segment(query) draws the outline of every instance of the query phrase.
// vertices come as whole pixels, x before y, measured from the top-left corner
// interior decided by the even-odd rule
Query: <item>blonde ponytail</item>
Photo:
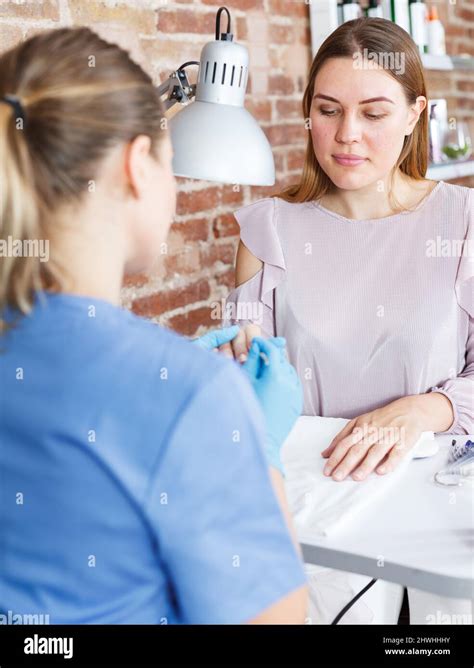
[[[7,305],[16,305],[21,312],[27,313],[31,306],[31,291],[40,287],[39,264],[35,257],[23,257],[21,262],[8,251],[19,242],[26,247],[25,241],[34,241],[40,238],[39,212],[33,185],[33,170],[24,135],[25,122],[23,118],[16,117],[12,106],[3,102],[0,105],[0,269],[0,312]],[[3,317],[0,321],[0,333],[3,325]]]

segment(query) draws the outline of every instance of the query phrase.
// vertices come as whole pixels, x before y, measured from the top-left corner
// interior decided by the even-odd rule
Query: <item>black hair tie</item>
[[[16,96],[7,94],[0,98],[0,102],[4,102],[11,105],[14,110],[16,119],[21,118],[24,127],[26,125],[26,121],[24,109],[19,98]]]

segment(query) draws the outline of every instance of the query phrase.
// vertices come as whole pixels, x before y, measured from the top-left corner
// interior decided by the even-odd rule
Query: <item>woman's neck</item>
[[[95,207],[90,206],[84,209],[79,215],[72,212],[62,216],[55,226],[55,233],[51,241],[51,256],[61,278],[61,291],[70,294],[94,297],[108,301],[117,306],[120,302],[120,296],[125,260],[125,246],[124,227],[120,220],[120,212],[112,207],[101,204]]]
[[[346,218],[356,220],[364,220],[388,217],[400,211],[416,207],[435,186],[436,182],[425,180],[418,181],[407,176],[398,171],[394,176],[391,188],[392,200],[390,196],[390,179],[379,180],[363,188],[355,190],[346,190],[335,187],[320,199],[320,204],[329,210]],[[400,209],[394,209],[392,205],[393,199],[400,204]]]

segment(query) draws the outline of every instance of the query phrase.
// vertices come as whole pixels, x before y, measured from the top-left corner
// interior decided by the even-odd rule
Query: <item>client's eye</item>
[[[338,112],[338,110],[331,110],[319,108],[319,113],[322,115],[331,117],[336,115]],[[386,114],[373,114],[367,113],[365,117],[369,119],[374,121],[379,120],[386,117],[388,115]]]

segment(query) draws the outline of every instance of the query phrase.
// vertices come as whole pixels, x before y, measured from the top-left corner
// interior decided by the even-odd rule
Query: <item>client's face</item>
[[[415,105],[408,105],[402,86],[392,75],[376,63],[370,61],[370,68],[363,65],[367,62],[350,58],[332,58],[325,63],[316,76],[310,113],[312,142],[317,161],[334,184],[340,189],[355,190],[365,187],[385,178],[395,165],[402,149],[405,136],[411,133],[421,112],[426,104],[426,98],[419,96]],[[355,157],[344,159],[344,154]]]

